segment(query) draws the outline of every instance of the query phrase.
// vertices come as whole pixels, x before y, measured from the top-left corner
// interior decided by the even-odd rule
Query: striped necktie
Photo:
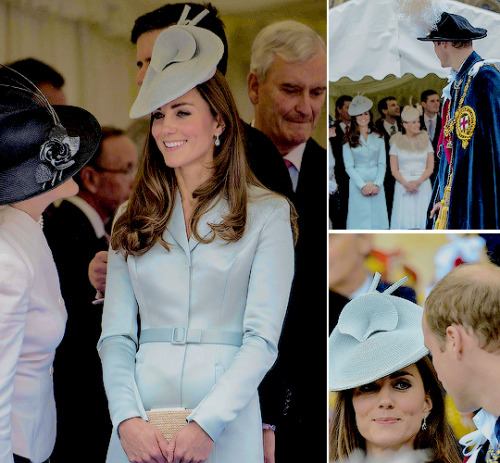
[[[500,418],[498,418],[495,425],[495,433],[497,440],[497,445],[498,446],[494,447],[490,444],[485,460],[486,463],[494,463],[500,461]]]

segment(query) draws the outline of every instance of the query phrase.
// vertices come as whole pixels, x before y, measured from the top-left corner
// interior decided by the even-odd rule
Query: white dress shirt
[[[283,158],[291,162],[292,164],[288,169],[292,180],[293,190],[296,191],[303,156],[306,145],[306,143],[302,143],[304,144],[299,145],[286,154]]]

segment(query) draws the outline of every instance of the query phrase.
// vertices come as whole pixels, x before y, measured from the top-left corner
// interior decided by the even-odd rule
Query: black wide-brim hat
[[[428,33],[426,37],[419,37],[418,40],[423,41],[446,41],[455,42],[475,40],[483,38],[487,36],[487,30],[483,28],[474,28],[465,17],[459,15],[443,12],[436,26]]]
[[[82,108],[71,106],[52,106],[47,103],[41,103],[39,94],[30,93],[23,89],[1,84],[0,78],[0,205],[13,204],[39,195],[58,187],[80,171],[91,158],[99,146],[101,135],[100,125],[92,114]]]

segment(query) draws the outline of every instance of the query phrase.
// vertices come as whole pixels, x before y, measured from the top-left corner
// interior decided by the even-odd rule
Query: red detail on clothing
[[[464,115],[461,120],[460,123],[461,128],[465,131],[468,127],[469,122],[468,117],[467,115]]]
[[[444,128],[448,120],[449,114],[450,99],[446,99],[443,105],[442,114],[442,119],[443,121],[438,142],[438,150],[442,144],[447,159],[449,164],[451,157],[451,149],[447,148],[448,142],[451,146],[451,137],[444,137]]]
[[[283,158],[284,161],[288,169],[289,168],[290,168],[292,164],[292,162],[287,159]]]

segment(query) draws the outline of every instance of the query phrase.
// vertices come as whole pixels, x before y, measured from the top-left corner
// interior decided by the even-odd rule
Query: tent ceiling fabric
[[[449,70],[442,68],[438,59],[435,55],[432,42],[423,42],[416,40],[398,20],[397,0],[350,0],[329,10],[329,80],[334,83],[345,77],[357,82],[367,76],[379,81],[390,75],[400,77],[408,73],[418,78],[422,78],[429,74],[435,74],[443,79],[449,74]],[[447,11],[464,16],[475,26],[487,28],[489,37],[474,42],[474,48],[484,58],[498,58],[500,47],[500,14],[474,7],[454,0],[442,0]]]

